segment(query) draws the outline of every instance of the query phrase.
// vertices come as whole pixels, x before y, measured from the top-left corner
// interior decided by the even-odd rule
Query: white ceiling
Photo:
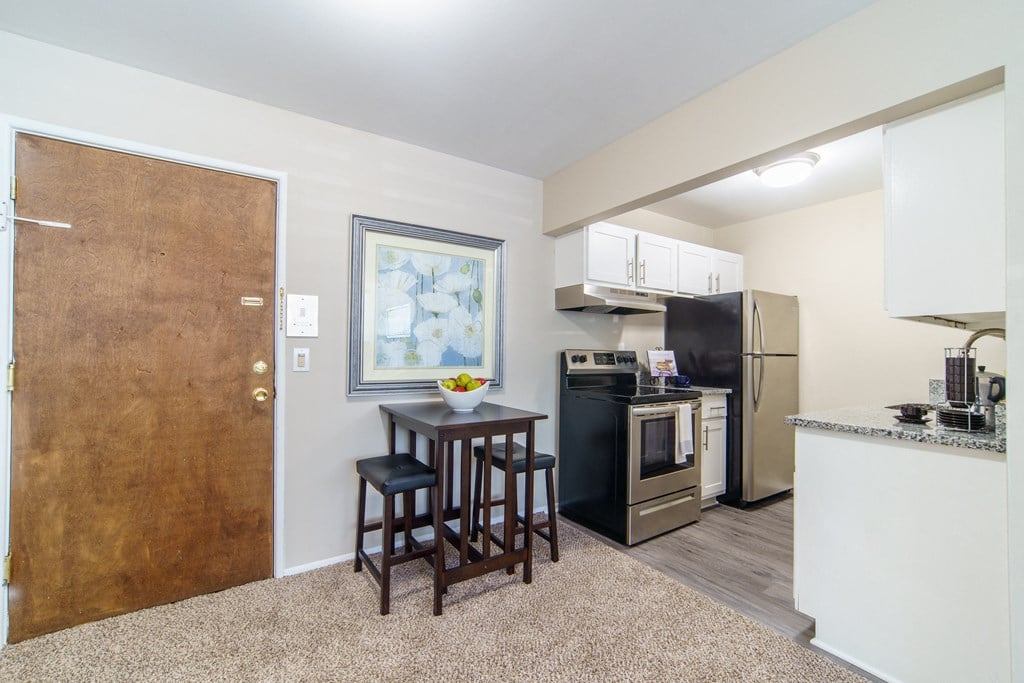
[[[174,0],[0,0],[0,29],[265,103],[537,178],[546,177],[806,37],[870,4],[872,0],[729,0],[721,3],[702,0]]]
[[[799,184],[788,187],[776,188],[764,186],[754,172],[750,170],[646,207],[651,211],[710,228],[722,227],[882,188],[882,128],[875,128],[828,144],[806,150],[818,153],[821,158],[810,176]]]

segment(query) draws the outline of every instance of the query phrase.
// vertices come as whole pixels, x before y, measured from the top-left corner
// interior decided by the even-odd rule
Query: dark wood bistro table
[[[547,419],[546,415],[484,402],[468,413],[455,413],[443,402],[381,404],[380,409],[389,416],[389,452],[396,454],[396,434],[398,427],[408,430],[409,452],[416,457],[416,435],[423,435],[428,441],[428,463],[437,469],[438,488],[431,502],[431,516],[436,539],[447,538],[459,551],[459,565],[448,567],[442,551],[435,565],[434,615],[442,613],[442,595],[450,585],[504,568],[511,574],[518,563],[523,563],[523,583],[530,583],[532,579],[533,504],[535,453],[535,422]],[[515,548],[517,507],[512,457],[506,458],[505,485],[504,535],[501,545],[492,542],[490,503],[491,495],[492,445],[495,438],[503,438],[510,447],[516,434],[524,434],[527,454],[525,501],[525,528],[523,546]],[[472,439],[483,439],[485,448],[482,507],[484,524],[480,550],[471,545],[470,495],[471,465],[473,458]],[[459,506],[454,505],[454,455],[457,442],[460,446],[460,477]],[[452,529],[447,522],[459,519],[459,531]]]

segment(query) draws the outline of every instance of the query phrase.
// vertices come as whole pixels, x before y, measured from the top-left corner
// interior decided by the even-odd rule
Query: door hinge
[[[8,365],[7,370],[7,390],[12,393],[14,389],[15,365],[15,361],[11,361]]]
[[[3,557],[2,568],[0,568],[0,585],[9,585],[11,578],[11,555],[7,555]]]
[[[10,200],[17,200],[17,179],[16,175],[12,175],[10,179]]]

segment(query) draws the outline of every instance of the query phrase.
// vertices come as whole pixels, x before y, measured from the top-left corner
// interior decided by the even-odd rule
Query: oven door
[[[631,505],[700,485],[701,435],[700,399],[692,401],[634,406],[629,407],[629,482],[627,494],[628,502]],[[681,415],[680,407],[683,402],[690,407],[690,424],[691,430],[687,444],[683,444],[685,433],[680,427]]]

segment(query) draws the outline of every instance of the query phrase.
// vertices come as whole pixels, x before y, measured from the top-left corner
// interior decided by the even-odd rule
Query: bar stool
[[[390,607],[390,588],[391,570],[393,566],[424,557],[434,555],[436,570],[438,540],[426,547],[412,537],[412,530],[417,526],[429,526],[430,521],[416,525],[415,506],[415,492],[420,489],[435,487],[437,482],[435,470],[406,453],[400,454],[373,457],[357,460],[356,467],[359,478],[359,492],[355,564],[354,571],[360,573],[364,560],[381,590],[380,601],[380,615],[388,615]],[[379,522],[365,523],[366,487],[368,482],[384,497],[383,520]],[[363,549],[364,533],[381,529],[382,557],[379,569]],[[404,553],[395,557],[395,531],[404,532]],[[396,527],[395,518],[395,498],[399,493],[403,495],[403,514]]]
[[[548,512],[547,521],[534,526],[535,533],[548,542],[552,561],[559,561],[557,530],[557,520],[553,474],[556,458],[550,454],[535,452],[535,471],[545,471],[545,480]],[[480,521],[482,490],[482,472],[485,459],[485,447],[481,445],[474,448],[474,455],[478,462],[476,470],[472,514],[472,529],[471,540],[476,541],[479,532],[483,527]],[[513,472],[516,478],[526,470],[526,448],[518,443],[513,443]],[[492,443],[492,466],[504,472],[505,466],[506,443]],[[516,534],[521,533],[525,527],[525,518],[517,512],[517,520]],[[497,506],[505,503],[505,499],[492,499],[491,504]],[[501,548],[501,540],[494,540]],[[515,481],[512,490],[517,490]],[[521,529],[519,523],[524,525]]]

